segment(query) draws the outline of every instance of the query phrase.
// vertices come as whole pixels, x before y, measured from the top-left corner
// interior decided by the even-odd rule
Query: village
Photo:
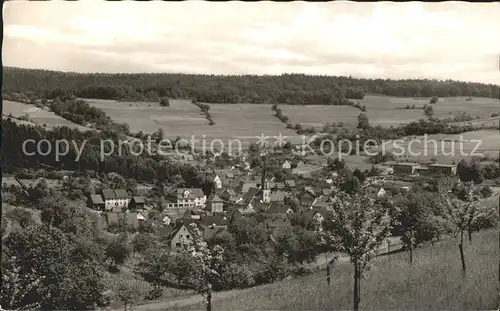
[[[189,233],[190,224],[194,223],[198,225],[207,240],[225,232],[229,223],[239,217],[256,217],[262,227],[269,231],[279,233],[280,228],[286,225],[295,224],[300,217],[305,223],[320,223],[329,215],[332,190],[338,185],[339,173],[331,172],[329,177],[320,179],[298,173],[305,162],[289,159],[282,159],[283,152],[277,152],[273,150],[271,154],[278,154],[277,163],[266,164],[277,166],[291,178],[280,181],[266,176],[265,167],[258,169],[252,169],[249,162],[244,161],[239,165],[223,169],[211,170],[207,177],[213,185],[208,194],[200,188],[177,188],[166,194],[161,201],[161,207],[157,208],[153,202],[147,202],[147,188],[142,190],[143,195],[134,195],[133,189],[102,189],[100,193],[88,195],[87,206],[98,212],[108,227],[124,222],[136,229],[146,226],[154,227],[159,235],[168,241],[172,252],[182,249],[191,243],[192,234]],[[421,181],[420,177],[456,177],[456,165],[450,165],[433,163],[426,166],[418,163],[408,163],[391,161],[381,166],[379,175],[369,176],[360,187],[363,192],[374,198],[397,200],[411,189],[412,179]],[[193,156],[184,154],[181,158],[193,159]],[[272,232],[268,241],[275,241]],[[384,183],[390,186],[384,189]]]

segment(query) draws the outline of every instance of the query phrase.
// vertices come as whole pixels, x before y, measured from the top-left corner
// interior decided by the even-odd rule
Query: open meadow
[[[10,113],[14,117],[22,117],[27,115],[32,122],[42,126],[45,125],[49,128],[53,128],[57,126],[67,126],[71,128],[75,128],[81,130],[89,130],[89,128],[75,123],[65,119],[48,110],[39,108],[33,105],[7,100],[3,100],[3,106],[2,115],[7,117]]]
[[[379,95],[366,95],[364,99],[355,101],[365,106],[367,110],[367,115],[372,125],[388,126],[393,125],[404,124],[424,118],[426,118],[422,109],[425,104],[429,104],[430,98],[411,98],[395,97]],[[432,104],[435,117],[442,118],[449,117],[455,114],[463,112],[468,113],[474,118],[478,117],[482,119],[490,118],[492,113],[500,113],[500,99],[473,97],[471,101],[466,101],[466,97],[447,97],[445,98],[440,98],[436,104]],[[407,105],[414,106],[421,109],[405,109]]]
[[[450,135],[441,134],[411,137],[407,137],[403,143],[395,142],[387,142],[384,146],[378,148],[385,148],[386,152],[390,152],[401,153],[401,149],[397,146],[402,146],[406,152],[404,156],[406,160],[415,162],[428,161],[435,157],[438,163],[447,164],[457,163],[463,159],[469,160],[473,158],[481,158],[484,156],[494,159],[498,158],[500,147],[500,136],[498,130],[480,130]]]
[[[199,108],[188,100],[170,100],[170,107],[161,107],[157,102],[124,102],[109,100],[85,99],[92,105],[101,109],[116,122],[123,122],[128,123],[132,132],[152,133],[162,127],[167,138],[174,138],[178,136],[190,139],[193,134],[196,139],[202,140],[204,134],[207,143],[215,139],[221,139],[226,146],[229,140],[241,139],[243,147],[249,143],[258,141],[256,136],[263,134],[267,136],[288,135],[294,135],[295,131],[287,129],[277,118],[273,117],[270,105],[242,104],[209,104],[211,114],[215,124],[211,126]],[[233,147],[237,147],[236,142]]]
[[[434,245],[427,245],[415,250],[413,257],[413,265],[409,265],[407,252],[378,257],[373,260],[371,268],[361,282],[361,300],[360,309],[365,310],[492,310],[498,307],[498,293],[500,289],[498,282],[499,238],[497,229],[474,234],[472,243],[465,242],[465,256],[468,270],[465,278],[461,277],[460,258],[456,242],[451,239],[442,240]],[[324,270],[304,277],[225,294],[214,295],[213,310],[347,310],[352,308],[353,267],[349,262],[334,264],[331,289],[327,286]],[[199,303],[192,305],[186,305],[167,308],[171,310],[200,310],[204,307]]]

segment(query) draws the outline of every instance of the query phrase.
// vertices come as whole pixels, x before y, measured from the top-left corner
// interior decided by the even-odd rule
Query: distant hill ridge
[[[150,100],[155,102],[162,97],[195,99],[200,102],[215,103],[266,103],[275,102],[283,104],[310,105],[310,104],[339,105],[345,104],[345,99],[362,99],[366,93],[403,97],[442,97],[465,96],[499,98],[499,85],[445,80],[433,80],[411,79],[398,80],[380,79],[368,79],[337,76],[327,76],[298,74],[266,75],[214,75],[163,73],[116,74],[100,73],[81,73],[19,68],[15,67],[3,67],[3,92],[8,93],[20,92],[26,94],[42,95],[46,97],[61,97],[70,92],[78,97],[138,101]]]

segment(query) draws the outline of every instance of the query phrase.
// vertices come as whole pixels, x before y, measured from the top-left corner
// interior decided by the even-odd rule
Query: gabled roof
[[[230,196],[234,196],[238,194],[231,188],[228,188],[224,190],[223,193],[226,193],[230,195]]]
[[[286,214],[288,208],[284,206],[284,205],[277,202],[272,202],[266,211],[266,213],[273,214]]]
[[[282,191],[279,191],[271,193],[271,198],[270,196],[271,201],[274,201],[283,202],[285,198],[286,197],[289,195],[286,192]]]
[[[212,193],[207,200],[207,202],[223,202],[223,201],[217,194],[213,193]]]
[[[130,197],[128,193],[125,189],[116,189],[114,190],[116,198],[119,199],[123,199],[128,198]]]
[[[137,204],[144,204],[145,202],[145,200],[143,196],[135,196],[131,199]]]
[[[187,191],[189,192],[188,198],[191,199],[200,198],[205,196],[201,188],[180,188],[178,189],[177,190],[177,199],[184,199],[184,192]]]
[[[106,200],[116,199],[116,195],[114,191],[111,189],[103,189],[102,191],[102,195],[105,201]]]
[[[255,188],[257,187],[257,183],[253,182],[247,182],[243,183],[241,192],[243,193],[247,193],[251,188]]]
[[[104,202],[101,195],[90,195],[90,199],[93,205],[94,204],[104,204]]]
[[[206,240],[213,238],[221,234],[226,231],[226,228],[222,227],[213,227],[203,226],[203,238]]]
[[[210,216],[204,216],[201,223],[205,226],[210,226],[214,224],[217,226],[226,226],[228,222],[227,219],[228,218],[224,219],[225,217],[226,216],[218,215],[214,215]]]

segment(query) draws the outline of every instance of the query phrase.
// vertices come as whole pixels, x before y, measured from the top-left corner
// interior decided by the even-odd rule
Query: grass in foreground
[[[499,250],[498,231],[490,230],[473,235],[472,245],[466,242],[465,251],[468,272],[466,277],[462,280],[458,248],[454,240],[449,239],[433,245],[428,245],[415,251],[413,267],[409,265],[407,253],[402,253],[373,259],[372,267],[361,284],[361,310],[490,310],[498,308],[499,289],[498,278],[498,263],[500,256]],[[334,268],[331,288],[327,287],[324,271],[302,278],[254,288],[220,300],[215,299],[212,310],[345,310],[352,309],[353,267],[348,263],[338,265]],[[204,306],[200,304],[177,308],[177,310],[203,310]]]

